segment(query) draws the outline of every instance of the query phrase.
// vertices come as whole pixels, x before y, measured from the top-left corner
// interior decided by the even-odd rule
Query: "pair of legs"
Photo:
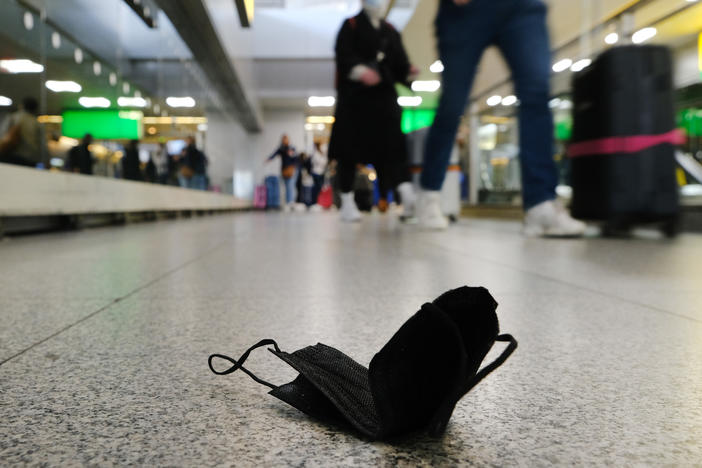
[[[205,175],[200,174],[196,174],[189,178],[179,175],[179,183],[182,188],[187,188],[195,190],[200,190],[204,191],[207,190],[206,181]]]
[[[296,172],[295,176],[288,178],[283,178],[285,189],[286,204],[288,205],[292,204],[295,200],[296,192],[296,188],[297,174]]]
[[[317,204],[320,193],[324,183],[324,174],[312,174],[312,176],[314,183],[312,190],[312,204]]]
[[[541,0],[473,0],[462,8],[449,1],[442,1],[437,21],[440,57],[445,67],[443,75],[443,91],[434,123],[427,138],[421,184],[423,189],[433,191],[441,189],[454,143],[459,121],[466,108],[479,61],[484,50],[491,45],[498,45],[511,70],[517,96],[520,101],[519,114],[520,155],[524,206],[525,210],[556,197],[557,171],[553,158],[553,121],[549,107],[551,59],[548,33],[546,23],[546,8]]]

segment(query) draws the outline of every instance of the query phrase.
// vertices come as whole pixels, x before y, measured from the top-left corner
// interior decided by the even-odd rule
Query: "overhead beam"
[[[248,101],[243,85],[218,36],[204,4],[202,0],[156,0],[158,5],[168,17],[181,37],[192,53],[194,58],[222,99],[223,107],[232,109],[234,115],[248,132],[256,133],[262,131],[262,126],[252,104]]]

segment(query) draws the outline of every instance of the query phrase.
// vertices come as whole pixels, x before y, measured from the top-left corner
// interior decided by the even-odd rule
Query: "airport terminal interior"
[[[0,0],[0,466],[699,466],[702,461],[702,0],[41,0]],[[480,58],[473,80],[466,62]]]

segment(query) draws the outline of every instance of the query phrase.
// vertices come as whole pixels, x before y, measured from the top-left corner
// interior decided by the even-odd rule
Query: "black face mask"
[[[498,335],[497,304],[486,289],[463,287],[445,293],[433,302],[423,305],[420,311],[410,318],[374,357],[367,369],[336,349],[320,343],[291,353],[282,352],[274,340],[262,340],[248,350],[237,360],[217,353],[209,357],[209,368],[216,374],[224,376],[241,369],[258,382],[271,388],[270,394],[311,416],[327,422],[353,428],[371,439],[383,439],[422,430],[434,436],[442,434],[458,401],[488,374],[505,362],[518,345],[512,335]],[[288,384],[276,386],[260,379],[242,366],[253,349],[272,344],[271,352],[299,372],[299,376]],[[508,342],[508,346],[496,360],[479,370],[480,365],[495,341]],[[223,371],[216,371],[211,363],[215,357],[232,362],[232,367]]]

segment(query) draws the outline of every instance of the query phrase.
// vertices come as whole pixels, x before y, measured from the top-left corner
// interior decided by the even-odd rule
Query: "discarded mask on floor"
[[[309,415],[326,422],[354,428],[370,439],[379,440],[423,430],[434,436],[443,434],[457,402],[488,374],[504,363],[518,345],[511,335],[500,335],[496,310],[497,304],[485,288],[462,287],[445,293],[431,303],[424,304],[419,312],[409,319],[371,361],[367,369],[336,349],[320,343],[291,353],[282,352],[274,340],[263,340],[250,348],[237,360],[217,353],[209,357],[209,368],[216,374],[225,376],[240,369],[261,384],[271,388],[270,394]],[[259,378],[243,366],[251,351],[268,344],[272,353],[299,372],[299,376],[287,385],[275,386]],[[497,359],[479,370],[480,365],[495,341],[510,343]],[[213,365],[213,360],[219,358],[230,362],[232,367],[218,372]]]

